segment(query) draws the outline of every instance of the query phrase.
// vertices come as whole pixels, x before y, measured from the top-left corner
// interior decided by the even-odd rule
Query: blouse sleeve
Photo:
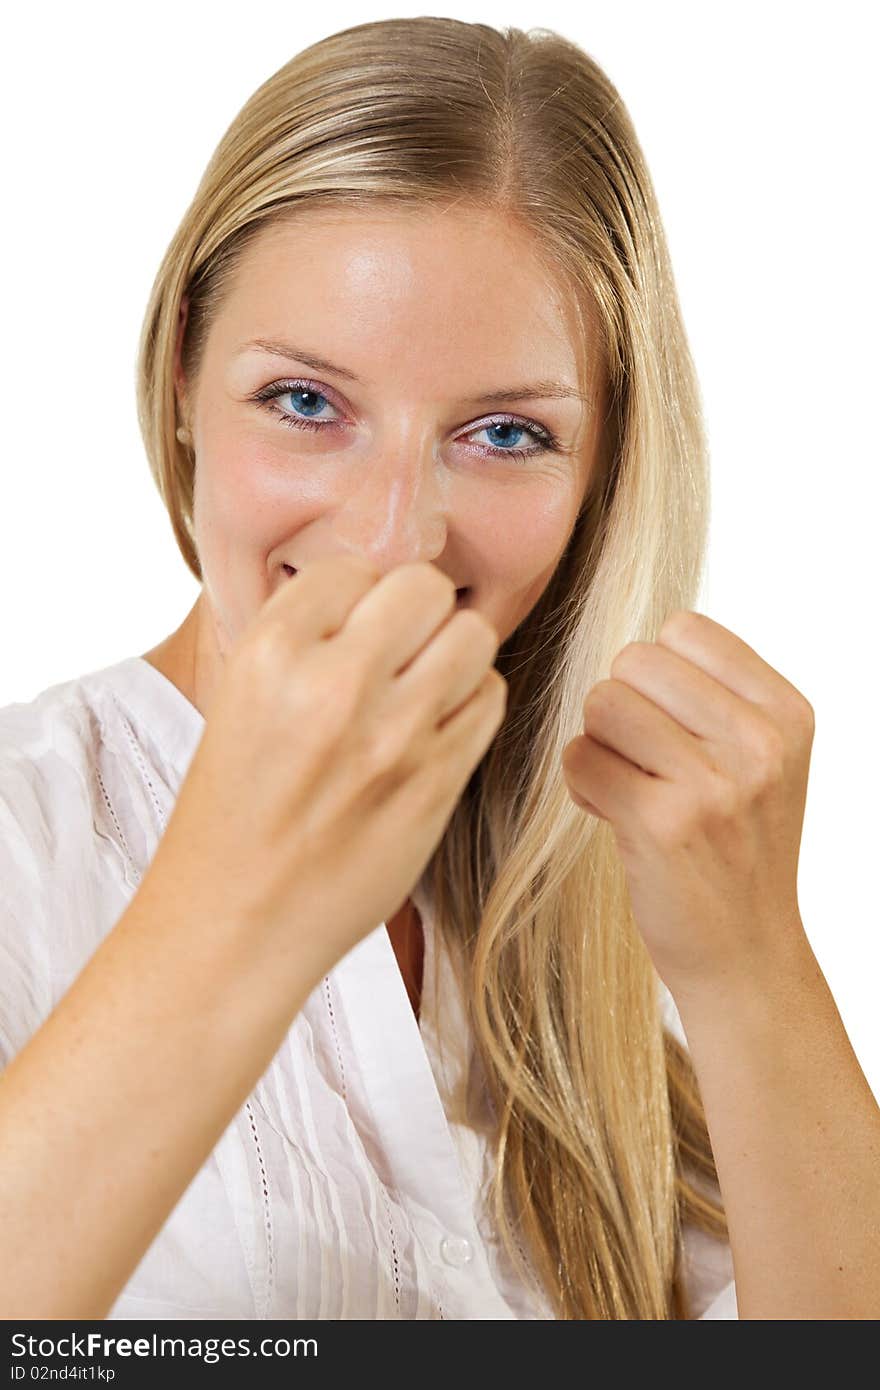
[[[699,1315],[699,1319],[724,1320],[735,1320],[739,1318],[736,1297],[735,1284],[732,1279],[720,1292],[705,1311]]]
[[[686,1225],[683,1231],[684,1282],[690,1305],[690,1318],[698,1320],[738,1319],[738,1313],[731,1251],[728,1242],[716,1239],[698,1228]]]
[[[38,773],[35,765],[0,748],[0,1068],[1,1072],[41,1025],[51,1010],[51,984],[47,946],[46,916],[47,854],[52,851],[40,802]]]

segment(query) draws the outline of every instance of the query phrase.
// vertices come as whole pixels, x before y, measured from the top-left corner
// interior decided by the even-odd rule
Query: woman
[[[691,610],[705,552],[708,478],[698,396],[649,175],[620,96],[585,53],[556,35],[422,17],[357,26],[303,51],[254,93],[221,142],[159,270],[144,324],[138,371],[139,414],[150,465],[200,596],[179,628],[155,648],[2,711],[2,1034],[0,1209],[7,1235],[1,1300],[5,1317],[733,1318],[739,1316],[873,1316],[879,1308],[870,1158],[880,1119],[799,922],[795,878],[813,719],[807,700],[734,635]],[[814,1175],[834,1164],[834,1195]]]

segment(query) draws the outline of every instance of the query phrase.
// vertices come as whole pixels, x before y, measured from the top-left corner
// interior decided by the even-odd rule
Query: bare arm
[[[0,1317],[103,1319],[175,1205],[270,1062],[297,1012],[333,961],[321,954],[319,941],[289,933],[281,943],[233,921],[223,921],[148,873],[131,904],[43,1025],[0,1077]]]
[[[740,1319],[874,1319],[880,1317],[880,1111],[857,1060],[825,978],[804,935],[792,957],[781,961],[772,977],[756,978],[723,996],[677,1001],[701,1090],[729,1224]]]
[[[473,610],[456,611],[455,584],[429,564],[403,565],[379,579],[371,564],[345,556],[319,562],[273,594],[230,655],[204,731],[176,799],[171,817],[134,900],[41,1028],[0,1078],[0,1313],[7,1318],[100,1318],[105,1316],[159,1230],[276,1053],[293,1019],[322,977],[370,928],[394,912],[427,863],[464,788],[504,717],[507,685],[492,663],[500,640],[494,627]]]

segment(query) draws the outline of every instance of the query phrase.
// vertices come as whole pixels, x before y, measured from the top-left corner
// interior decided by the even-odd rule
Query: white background
[[[580,44],[609,74],[630,110],[655,183],[703,395],[712,453],[712,530],[707,584],[696,606],[739,635],[809,698],[817,718],[799,873],[800,906],[805,926],[875,1094],[880,1095],[878,850],[877,627],[877,252],[875,47],[869,36],[872,4],[583,3],[377,4],[186,3],[141,5],[43,3],[7,13],[0,93],[6,200],[1,224],[5,307],[1,351],[5,445],[0,533],[4,633],[0,704],[29,699],[50,685],[147,650],[177,627],[197,595],[148,472],[135,414],[134,367],[138,333],[155,271],[216,143],[252,91],[296,52],[328,33],[372,19],[434,12],[494,24],[553,28]]]

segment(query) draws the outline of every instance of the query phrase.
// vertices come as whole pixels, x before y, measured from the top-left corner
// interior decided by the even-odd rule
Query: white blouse
[[[554,1316],[537,1285],[520,1283],[487,1217],[484,1199],[491,1154],[483,1119],[468,1127],[462,1121],[465,1015],[450,963],[441,952],[439,993],[433,993],[435,939],[429,901],[421,885],[412,895],[423,921],[425,950],[420,1018],[416,1019],[383,921],[339,961],[309,996],[268,1068],[180,1199],[107,1315],[111,1319],[534,1319]],[[28,1042],[127,907],[154,853],[205,724],[202,716],[174,684],[137,655],[0,709],[0,1069]],[[695,1318],[737,1318],[730,1247],[688,1227],[685,1236],[685,1275]],[[684,1041],[670,995],[665,995],[669,1022]],[[444,1020],[442,1056],[436,1026],[442,1009]]]

